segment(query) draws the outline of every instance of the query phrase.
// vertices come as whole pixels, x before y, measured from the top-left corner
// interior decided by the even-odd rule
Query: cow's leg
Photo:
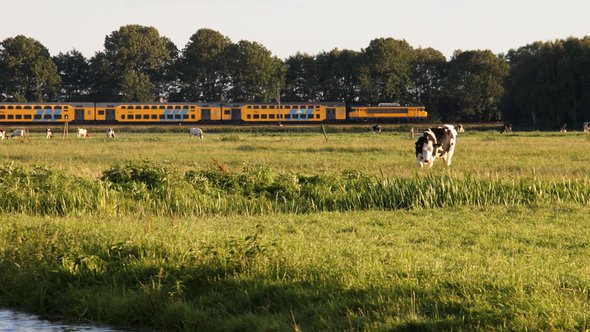
[[[451,142],[451,146],[449,150],[445,155],[445,157],[444,159],[447,166],[450,166],[452,161],[453,153],[454,155],[455,145],[455,139],[452,139]]]

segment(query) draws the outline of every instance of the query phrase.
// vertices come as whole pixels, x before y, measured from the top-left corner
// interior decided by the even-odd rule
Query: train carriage
[[[348,116],[349,120],[354,121],[385,121],[406,120],[410,121],[424,119],[426,118],[428,113],[425,111],[425,107],[421,106],[400,106],[396,104],[381,104],[377,106],[352,106]]]
[[[275,122],[298,123],[329,122],[346,121],[346,108],[344,103],[314,103],[292,102],[284,103],[243,103],[236,107],[232,107],[232,120],[238,119],[237,113],[239,112],[240,121],[248,123],[266,123]]]
[[[70,104],[62,103],[0,103],[0,123],[22,123],[26,124],[45,123],[60,123],[73,120],[75,116],[74,109]]]

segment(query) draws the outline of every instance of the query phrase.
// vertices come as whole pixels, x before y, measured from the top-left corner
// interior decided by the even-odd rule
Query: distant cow
[[[48,139],[52,139],[53,137],[53,133],[51,129],[49,128],[47,128],[46,133],[46,138]]]
[[[512,125],[507,123],[508,124],[504,124],[500,131],[500,133],[512,133]]]
[[[89,135],[87,129],[79,128],[77,131],[77,138],[85,138],[89,137]]]
[[[564,123],[560,128],[560,132],[563,133],[567,132],[567,123]]]
[[[0,130],[0,140],[4,140],[7,139],[6,131],[4,130]]]
[[[199,128],[190,128],[189,131],[189,136],[191,139],[194,135],[195,136],[202,140],[204,137],[203,131]]]
[[[457,132],[459,133],[463,133],[465,132],[464,128],[462,124],[459,124],[457,127]]]
[[[381,133],[382,129],[380,125],[378,124],[374,125],[373,124],[372,129],[373,133]]]
[[[115,132],[113,128],[108,128],[106,131],[106,137],[109,138],[115,138],[116,136],[115,137]]]
[[[590,130],[590,122],[584,122],[583,127],[583,131],[585,132],[589,132]]]
[[[426,166],[431,167],[437,158],[442,157],[448,167],[449,165],[450,167],[456,144],[457,132],[453,125],[442,125],[444,126],[435,127],[427,129],[418,139],[415,145],[417,162],[420,167]]]
[[[28,130],[26,129],[17,129],[13,131],[11,137],[14,138],[21,138],[28,137]]]

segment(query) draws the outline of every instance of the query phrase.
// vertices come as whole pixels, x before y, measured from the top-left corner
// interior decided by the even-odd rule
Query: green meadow
[[[299,132],[286,127],[271,131],[207,132],[204,140],[190,139],[186,133],[119,132],[114,141],[97,134],[88,139],[46,140],[41,133],[33,133],[31,139],[0,141],[0,186],[0,305],[36,313],[48,318],[76,322],[100,322],[123,328],[188,331],[266,331],[563,330],[590,330],[590,224],[587,220],[590,212],[589,135],[531,132],[502,135],[493,131],[471,131],[461,134],[450,170],[439,160],[431,170],[417,168],[413,141],[406,132],[345,132],[327,127],[327,141],[321,131]]]

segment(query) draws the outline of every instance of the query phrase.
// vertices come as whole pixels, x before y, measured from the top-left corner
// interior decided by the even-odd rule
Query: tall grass
[[[99,179],[81,178],[44,166],[24,166],[11,163],[0,166],[0,185],[6,190],[0,197],[0,213],[24,213],[34,215],[67,215],[85,213],[144,213],[173,216],[196,216],[222,214],[258,215],[272,213],[307,213],[324,211],[388,210],[467,206],[482,207],[494,205],[525,205],[562,202],[587,205],[590,201],[590,183],[585,180],[571,180],[551,181],[537,179],[533,177],[511,180],[484,178],[456,177],[449,174],[391,178],[376,176],[356,171],[345,171],[339,174],[324,174],[308,175],[293,173],[281,173],[260,165],[245,165],[240,172],[229,172],[222,168],[203,170],[194,168],[186,172],[181,172],[170,165],[145,160],[115,165],[105,170]]]

